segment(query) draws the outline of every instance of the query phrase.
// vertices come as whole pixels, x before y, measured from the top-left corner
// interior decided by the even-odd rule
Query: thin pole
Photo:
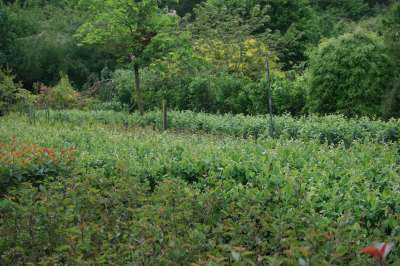
[[[268,56],[267,55],[266,62],[266,79],[268,83],[268,109],[270,117],[270,123],[269,127],[270,131],[270,136],[273,137],[274,137],[275,134],[274,129],[273,118],[272,99],[272,88],[270,70],[270,66],[268,58]]]
[[[168,128],[168,123],[167,108],[167,104],[165,99],[162,100],[162,104],[163,120],[163,129],[165,132]]]

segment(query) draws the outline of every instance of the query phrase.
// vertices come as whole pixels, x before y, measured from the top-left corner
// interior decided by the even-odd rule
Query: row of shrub
[[[355,141],[364,142],[397,142],[400,138],[400,121],[395,119],[387,121],[375,120],[367,118],[348,118],[339,115],[321,116],[314,115],[299,117],[293,117],[289,115],[274,116],[272,127],[268,116],[252,116],[225,114],[217,115],[187,111],[183,112],[177,111],[169,111],[168,116],[169,129],[216,134],[221,134],[246,138],[266,138],[271,137],[287,139],[317,140],[322,143],[337,144],[342,142],[347,145]],[[97,123],[122,126],[126,128],[139,126],[163,129],[163,114],[159,111],[146,112],[143,116],[137,113],[130,114],[122,112],[104,111],[49,111],[40,111],[36,113],[36,121],[41,121],[70,123],[76,125]]]
[[[215,137],[211,135],[181,134],[162,134],[149,130],[124,131],[117,127],[71,122],[49,123],[45,121],[35,124],[28,123],[22,116],[1,117],[0,138],[10,144],[14,135],[18,141],[60,150],[72,145],[76,146],[76,166],[69,178],[56,178],[37,187],[26,183],[0,201],[0,265],[19,265],[28,264],[51,265],[113,264],[120,265],[311,265],[367,265],[374,262],[358,251],[375,240],[400,242],[398,175],[399,152],[397,144],[356,143],[348,150],[341,145],[334,147],[320,144],[316,141],[261,140],[257,143],[240,139]],[[388,258],[387,265],[395,265],[400,256],[399,249],[395,248]]]

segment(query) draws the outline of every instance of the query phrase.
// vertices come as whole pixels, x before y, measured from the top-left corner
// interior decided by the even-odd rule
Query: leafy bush
[[[15,139],[10,143],[0,143],[0,196],[23,182],[31,182],[34,184],[50,176],[58,176],[67,174],[71,168],[71,165],[74,159],[73,149],[64,150],[59,153],[52,149],[38,146],[18,143]]]
[[[163,99],[167,100],[169,107],[175,109],[188,109],[192,108],[201,109],[204,102],[200,103],[201,99],[194,99],[193,93],[197,93],[195,88],[189,89],[190,83],[194,80],[209,77],[210,69],[213,67],[205,62],[205,61],[194,54],[191,48],[184,46],[176,52],[168,53],[162,60],[158,60],[150,65],[147,69],[143,71],[143,85],[145,97],[145,102],[148,110],[160,106]]]
[[[40,91],[40,95],[38,100],[39,106],[43,107],[55,109],[71,109],[78,106],[79,100],[79,93],[75,91],[71,84],[70,84],[68,76],[62,75],[60,80],[58,84],[54,87],[41,86]]]
[[[215,92],[213,91],[212,84],[213,81],[209,78],[202,76],[204,77],[193,77],[193,78],[187,88],[188,92],[187,99],[188,104],[186,109],[196,111],[211,112],[215,111],[216,105],[216,101]]]
[[[285,78],[276,79],[273,85],[273,107],[275,114],[281,114],[288,113],[295,116],[301,115],[304,111],[304,108],[306,104],[306,97],[308,84],[304,76],[297,76],[292,80]]]
[[[223,74],[215,77],[213,81],[212,88],[214,92],[215,96],[215,110],[220,113],[243,113],[246,107],[245,105],[241,103],[242,99],[240,96],[241,92],[249,80],[245,78],[229,75],[223,73]]]
[[[125,70],[117,70],[112,74],[113,86],[115,87],[116,95],[116,100],[119,100],[122,104],[129,105],[131,104],[134,90],[135,89],[134,80],[134,76],[133,71]]]
[[[382,39],[374,33],[366,31],[358,28],[355,32],[345,34],[337,38],[324,41],[319,47],[311,56],[310,71],[310,87],[307,105],[311,112],[325,113],[340,113],[351,116],[356,115],[381,116],[383,97],[391,91],[392,87],[391,79],[393,79],[392,66]]]
[[[305,106],[306,96],[306,85],[303,76],[299,76],[292,80],[285,77],[281,77],[277,76],[272,81],[272,95],[273,113],[281,115],[284,114],[290,114],[295,116],[301,115]],[[243,91],[241,92],[242,102],[246,107],[246,114],[264,114],[268,112],[268,84],[265,79],[260,82],[252,82],[246,84]],[[242,99],[247,99],[247,102],[246,102]]]
[[[8,71],[4,71],[0,69],[0,116],[5,114],[17,105],[22,106],[29,105],[33,104],[34,98],[29,91],[23,89],[21,84],[14,81],[16,77]]]

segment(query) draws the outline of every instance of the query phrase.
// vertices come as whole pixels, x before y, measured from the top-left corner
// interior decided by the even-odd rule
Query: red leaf
[[[363,248],[361,252],[367,254],[368,254],[374,257],[381,258],[382,256],[380,250],[373,246],[370,246]]]

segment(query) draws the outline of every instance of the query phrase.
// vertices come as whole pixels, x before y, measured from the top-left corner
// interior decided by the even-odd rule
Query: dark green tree
[[[89,75],[93,73],[99,73],[104,66],[113,67],[116,63],[115,57],[108,51],[105,48],[94,45],[90,45],[78,46],[78,42],[72,37],[81,23],[86,11],[81,9],[79,10],[72,6],[66,5],[47,3],[47,1],[29,1],[24,4],[21,2],[2,6],[2,10],[7,14],[7,22],[6,26],[0,26],[1,30],[7,38],[1,38],[0,42],[7,42],[9,49],[0,49],[6,55],[1,57],[6,58],[6,62],[1,62],[12,68],[18,79],[21,80],[26,88],[32,88],[35,82],[41,82],[50,85],[56,84],[59,79],[59,73],[64,72],[69,76],[72,83],[79,88],[85,83]]]
[[[195,8],[194,13],[195,20],[192,24],[192,30],[195,35],[199,34],[200,38],[209,38],[210,34],[218,34],[219,38],[225,41],[233,36],[237,36],[236,40],[242,36],[263,37],[264,41],[278,52],[280,60],[284,69],[288,69],[306,60],[306,51],[308,45],[317,43],[319,39],[318,31],[314,29],[316,25],[312,23],[313,11],[307,0],[290,1],[280,0],[248,0],[242,1],[215,0],[208,1]]]

